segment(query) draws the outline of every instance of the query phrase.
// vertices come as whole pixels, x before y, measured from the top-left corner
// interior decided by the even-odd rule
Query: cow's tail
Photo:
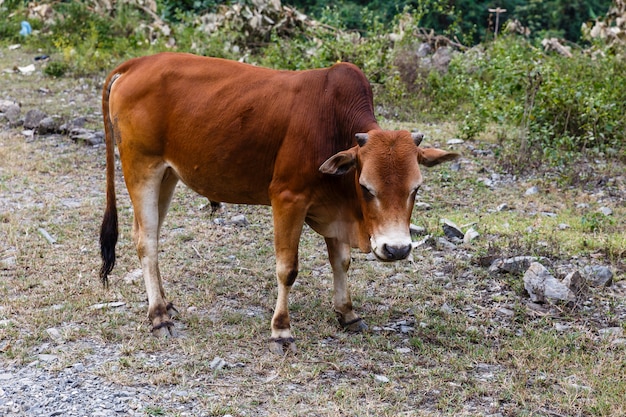
[[[115,249],[118,238],[118,216],[116,204],[115,181],[115,132],[109,111],[109,100],[112,84],[119,78],[120,74],[113,74],[107,78],[103,89],[102,102],[102,107],[104,123],[106,150],[106,206],[100,233],[100,245],[102,261],[102,266],[100,272],[100,278],[104,286],[108,288],[108,276],[114,267],[116,258]]]

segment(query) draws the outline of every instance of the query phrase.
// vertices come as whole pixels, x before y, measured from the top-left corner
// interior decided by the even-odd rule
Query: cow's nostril
[[[409,254],[411,250],[412,246],[410,245],[405,245],[397,246],[384,244],[383,249],[384,253],[389,260],[398,260],[405,259]]]

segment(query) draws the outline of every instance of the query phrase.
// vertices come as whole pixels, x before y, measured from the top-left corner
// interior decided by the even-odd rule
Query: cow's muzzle
[[[407,245],[393,245],[383,244],[381,249],[385,259],[392,261],[401,260],[407,258],[412,248],[411,244]]]
[[[388,262],[401,260],[406,259],[409,255],[412,249],[412,244],[392,244],[384,243],[379,246],[372,246],[372,251],[378,260]]]

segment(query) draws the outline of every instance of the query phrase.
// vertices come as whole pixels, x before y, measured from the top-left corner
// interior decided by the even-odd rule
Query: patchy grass
[[[40,137],[29,143],[13,128],[0,133],[0,363],[32,364],[56,371],[81,361],[101,377],[124,386],[150,384],[154,389],[155,403],[143,405],[147,415],[176,415],[175,402],[193,402],[195,410],[211,415],[295,416],[504,415],[509,416],[580,415],[613,416],[626,414],[624,368],[625,346],[614,336],[600,334],[601,328],[626,326],[624,166],[608,163],[589,166],[590,172],[610,180],[594,187],[562,185],[559,177],[516,178],[499,170],[490,151],[496,145],[487,140],[456,145],[463,155],[457,171],[451,165],[424,171],[425,184],[417,198],[432,205],[430,210],[414,212],[414,221],[436,237],[443,236],[438,222],[443,216],[461,225],[473,224],[482,236],[475,242],[448,249],[437,243],[416,249],[412,261],[383,265],[355,252],[350,281],[355,307],[366,318],[371,330],[358,336],[342,332],[337,325],[331,302],[332,278],[322,238],[306,228],[301,241],[301,271],[291,297],[292,322],[300,353],[280,358],[268,353],[269,324],[276,296],[270,208],[229,205],[215,216],[226,219],[243,213],[251,224],[247,228],[215,223],[205,200],[179,185],[163,231],[160,260],[167,293],[182,313],[176,324],[181,337],[163,341],[150,337],[145,292],[130,237],[132,214],[120,173],[117,182],[121,232],[117,264],[108,291],[99,284],[98,230],[104,207],[104,147],[82,147],[63,137]],[[555,272],[597,263],[611,266],[616,275],[613,287],[594,289],[579,306],[531,304],[518,275],[490,275],[480,261],[488,256],[544,255]],[[9,97],[23,97],[23,113],[33,106],[69,117],[84,115],[97,120],[99,90],[96,82],[1,74],[0,90]],[[427,133],[427,142],[444,146],[454,128],[443,126],[416,126]],[[32,99],[42,82],[54,93],[46,99]],[[40,353],[54,353],[60,360],[50,364],[35,361]],[[172,390],[187,393],[172,402],[156,400]],[[217,355],[235,366],[213,369],[210,364]],[[45,330],[58,328],[64,340],[55,343]],[[595,214],[601,205],[611,206],[613,214],[605,218]],[[96,309],[91,307],[105,302],[124,302],[124,306]],[[540,193],[525,197],[525,190],[537,185]],[[51,245],[39,231],[46,230],[57,242]],[[61,105],[82,94],[72,107]],[[496,210],[504,202],[510,210]]]

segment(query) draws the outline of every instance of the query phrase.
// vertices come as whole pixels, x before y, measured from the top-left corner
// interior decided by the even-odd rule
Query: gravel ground
[[[92,353],[84,357],[82,362],[77,362],[58,371],[56,363],[59,359],[56,355],[40,354],[37,360],[25,366],[8,365],[4,362],[0,369],[0,416],[129,416],[162,415],[168,410],[167,415],[193,416],[198,415],[209,415],[204,412],[199,414],[194,413],[194,398],[201,394],[196,391],[188,391],[177,387],[159,388],[147,383],[130,386],[117,384],[100,375],[107,363],[118,363],[122,355],[120,346],[93,342],[87,343],[83,341],[77,346],[67,345],[67,349],[90,349]],[[158,359],[153,356],[152,360]]]

